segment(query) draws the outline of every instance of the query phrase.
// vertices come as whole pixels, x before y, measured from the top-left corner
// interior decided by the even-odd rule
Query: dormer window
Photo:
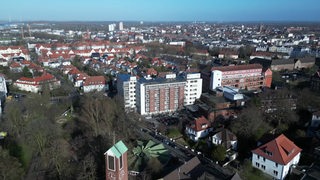
[[[202,124],[201,127],[203,128],[207,128],[209,126],[206,124]]]

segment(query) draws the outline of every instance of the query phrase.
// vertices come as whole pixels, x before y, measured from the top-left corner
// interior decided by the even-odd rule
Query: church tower
[[[104,153],[105,157],[106,171],[106,180],[128,180],[128,170],[127,153],[128,149],[122,141],[117,142],[117,143]]]

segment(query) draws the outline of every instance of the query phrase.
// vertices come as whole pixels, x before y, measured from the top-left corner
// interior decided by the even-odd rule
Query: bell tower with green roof
[[[106,171],[106,180],[128,180],[128,170],[127,153],[128,149],[122,141],[119,141],[115,144],[109,149],[104,153],[105,157]]]

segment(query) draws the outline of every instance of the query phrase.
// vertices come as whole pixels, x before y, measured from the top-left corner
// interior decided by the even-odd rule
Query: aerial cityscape
[[[60,0],[45,2],[38,0],[14,0],[1,2],[0,17],[0,179],[9,180],[83,179],[88,180],[147,180],[151,179],[172,180],[186,179],[249,180],[265,179],[294,180],[320,179],[320,1],[314,0],[241,0],[205,0],[201,1],[177,0],[150,1],[144,0],[103,1],[93,0],[64,1]]]

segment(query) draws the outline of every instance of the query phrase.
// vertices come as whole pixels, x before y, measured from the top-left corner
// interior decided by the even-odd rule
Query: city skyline
[[[133,1],[129,0],[115,1],[108,1],[94,0],[90,1],[80,0],[76,1],[74,0],[66,1],[58,0],[51,2],[45,2],[38,0],[31,0],[27,1],[17,0],[8,1],[2,2],[2,8],[0,8],[0,20],[5,21],[98,21],[213,21],[217,22],[252,21],[285,21],[300,22],[304,21],[309,22],[315,22],[320,20],[320,14],[318,13],[320,9],[320,2],[316,0],[280,0],[262,0],[258,1],[254,0],[230,0],[226,1],[218,0],[202,0],[204,1],[181,0],[169,1],[171,0],[155,1],[139,0]]]

